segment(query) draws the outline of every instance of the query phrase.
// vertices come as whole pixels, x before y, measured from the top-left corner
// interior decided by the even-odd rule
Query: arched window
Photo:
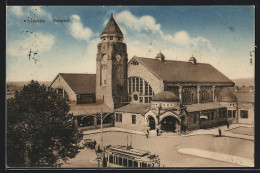
[[[106,76],[107,74],[107,63],[108,55],[105,53],[104,52],[101,56],[101,76],[100,74],[101,79],[100,82],[102,83],[99,83],[103,86],[106,86],[107,82]]]
[[[151,101],[151,99],[154,94],[154,92],[151,86],[143,79],[139,77],[132,77],[128,78],[128,83],[129,99],[130,97],[132,101],[139,101],[141,103],[150,103]],[[135,98],[132,98],[133,97]]]

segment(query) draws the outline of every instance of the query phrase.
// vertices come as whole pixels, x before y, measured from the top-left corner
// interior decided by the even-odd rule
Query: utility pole
[[[101,125],[101,150],[103,150],[103,105],[101,108],[101,121],[100,119]]]

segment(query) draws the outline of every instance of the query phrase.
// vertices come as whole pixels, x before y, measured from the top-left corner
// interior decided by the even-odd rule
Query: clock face
[[[101,58],[101,62],[102,64],[106,64],[107,63],[108,55],[104,53],[105,54],[102,54]]]
[[[116,57],[117,62],[120,62],[122,58],[120,54],[117,54]]]

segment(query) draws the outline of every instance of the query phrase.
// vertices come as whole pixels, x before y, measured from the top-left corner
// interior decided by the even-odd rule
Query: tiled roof
[[[211,102],[211,103],[195,104],[185,106],[188,108],[186,110],[189,112],[193,112],[197,111],[206,110],[220,108],[226,107],[220,104],[221,103]]]
[[[206,82],[215,83],[227,83],[231,85],[234,85],[234,83],[224,75],[212,66],[209,64],[201,63],[193,64],[189,62],[181,61],[170,60],[160,61],[157,59],[153,58],[134,57],[138,61],[139,61],[149,70],[156,76],[160,79],[167,82],[184,83],[208,83]]]
[[[140,114],[145,113],[149,110],[150,106],[150,103],[141,103],[133,104],[135,103],[131,103],[127,105],[119,108],[115,109],[115,112],[121,112],[132,113],[136,113]]]
[[[123,35],[118,25],[114,19],[112,14],[111,17],[104,29],[101,35],[106,34],[110,34],[121,35],[121,36]]]
[[[70,113],[73,113],[74,116],[87,115],[92,115],[96,114],[101,113],[101,110],[102,108],[104,113],[109,113],[113,112],[113,110],[109,108],[106,104],[85,104],[83,105],[71,105],[70,108]]]
[[[96,75],[94,74],[85,74],[63,73],[59,73],[59,74],[66,82],[71,88],[75,93],[76,94],[93,94],[95,93],[96,85]]]
[[[228,87],[230,88],[225,88],[220,91],[219,96],[220,97],[224,97],[224,96],[226,92],[226,90],[228,90],[232,92],[236,97],[238,102],[254,102],[254,91],[249,91],[253,89],[250,87]]]

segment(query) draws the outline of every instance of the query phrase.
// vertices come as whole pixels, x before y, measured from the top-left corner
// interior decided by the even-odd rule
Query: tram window
[[[136,161],[134,161],[134,167],[138,167],[138,162]]]
[[[127,164],[127,159],[124,158],[123,161],[123,166],[125,166],[126,168]]]
[[[132,167],[133,165],[132,164],[132,160],[128,160],[128,167]]]
[[[122,158],[119,157],[119,165],[122,165]]]
[[[113,156],[111,154],[109,157],[109,163],[113,163]]]

